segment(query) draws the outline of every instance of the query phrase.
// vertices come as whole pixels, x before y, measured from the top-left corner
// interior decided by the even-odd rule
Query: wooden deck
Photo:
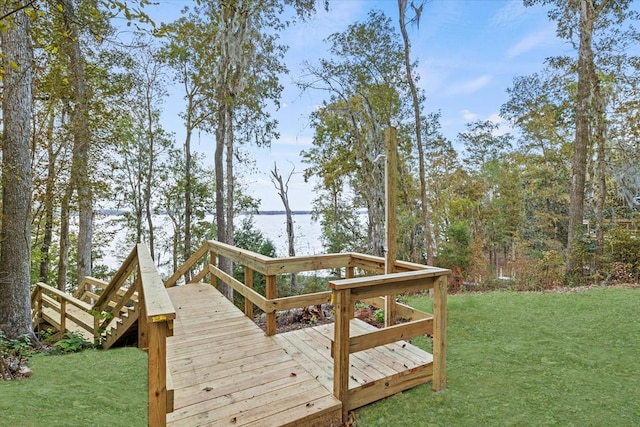
[[[433,374],[433,358],[431,354],[403,341],[398,342],[354,353],[349,355],[349,392],[348,409],[352,410],[418,385],[431,381]],[[281,334],[274,337],[279,344],[311,373],[329,390],[333,390],[333,359],[331,355],[331,345],[334,335],[334,324],[311,327]],[[358,319],[353,319],[350,323],[351,336],[376,330],[376,328]]]
[[[212,286],[204,284],[191,284],[185,286],[170,288],[168,292],[177,313],[174,323],[173,336],[167,339],[167,363],[174,390],[174,412],[167,414],[167,423],[176,426],[277,426],[285,425],[308,426],[341,426],[341,402],[299,362],[285,351],[272,337],[265,336],[264,332]]]

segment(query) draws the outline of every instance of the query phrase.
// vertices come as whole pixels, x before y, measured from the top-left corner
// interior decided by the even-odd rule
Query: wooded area
[[[524,0],[526,6],[545,9],[568,48],[565,56],[549,58],[538,74],[515,76],[501,113],[518,132],[501,135],[492,121],[473,121],[453,140],[442,135],[439,114],[424,111],[425,92],[418,83],[418,52],[412,52],[407,26],[418,23],[429,6],[398,0],[399,23],[377,10],[327,39],[331,56],[306,64],[305,76],[294,76],[301,90],[326,92],[327,99],[310,117],[314,144],[302,152],[306,177],[318,177],[313,210],[323,229],[323,240],[327,253],[359,252],[382,256],[385,250],[385,207],[384,132],[391,124],[398,129],[397,236],[398,258],[453,269],[455,287],[509,286],[527,290],[614,280],[635,281],[640,277],[639,253],[640,155],[639,133],[637,4],[629,0]],[[95,211],[104,206],[126,211],[123,223],[132,243],[146,242],[154,259],[163,245],[170,246],[174,270],[192,255],[193,243],[212,239],[254,250],[265,242],[249,223],[234,231],[234,220],[239,212],[255,211],[259,202],[247,193],[250,147],[268,147],[279,135],[271,110],[279,105],[286,65],[279,32],[315,14],[325,3],[312,0],[276,0],[261,2],[198,0],[171,23],[152,26],[146,12],[152,5],[146,0],[136,2],[77,0],[9,0],[0,7],[2,70],[2,227],[0,256],[0,327],[9,337],[30,334],[29,291],[37,280],[69,291],[86,275],[101,277],[110,273],[94,263],[111,237],[94,233]],[[160,118],[168,87],[180,87],[185,139],[178,141]],[[207,138],[214,165],[211,171],[191,145],[195,137]],[[165,236],[154,221],[159,211],[171,218],[172,230]],[[273,175],[283,202],[287,206],[286,184],[275,165]],[[140,29],[126,41],[118,37],[122,25]],[[221,270],[232,275],[232,263],[220,263]],[[367,211],[367,221],[359,221],[359,210]],[[629,227],[613,227],[623,218]]]

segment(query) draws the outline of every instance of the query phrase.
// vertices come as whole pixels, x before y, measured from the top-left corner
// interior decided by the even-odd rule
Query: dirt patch
[[[330,304],[324,304],[321,306],[310,306],[300,309],[294,309],[276,313],[276,327],[277,333],[281,333],[315,326],[333,323],[335,321],[334,314],[334,307]],[[379,328],[383,327],[385,324],[376,320],[376,312],[379,310],[372,306],[355,309],[354,317]],[[262,329],[266,331],[266,316],[263,314],[254,319],[255,323]],[[406,320],[397,318],[395,322],[403,322]]]

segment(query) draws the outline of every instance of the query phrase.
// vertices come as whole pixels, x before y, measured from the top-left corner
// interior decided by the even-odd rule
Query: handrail
[[[31,303],[34,308],[33,318],[42,319],[43,302],[47,301],[47,306],[53,309],[59,314],[59,319],[58,323],[61,334],[65,333],[67,329],[66,324],[67,319],[71,320],[78,326],[87,331],[88,334],[95,335],[92,327],[72,314],[67,312],[67,303],[75,307],[82,311],[90,314],[92,309],[91,305],[53,287],[47,285],[41,282],[37,282],[31,296]],[[59,305],[59,308],[55,307],[53,299],[46,294],[52,295],[55,300]]]

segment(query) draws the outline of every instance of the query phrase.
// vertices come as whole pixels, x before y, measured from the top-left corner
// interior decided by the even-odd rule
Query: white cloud
[[[459,112],[462,114],[462,118],[467,122],[476,120],[479,117],[478,114],[472,112],[466,109],[464,109]]]
[[[497,26],[505,28],[506,27],[511,27],[524,20],[529,12],[528,8],[524,7],[521,0],[512,0],[507,2],[505,6],[499,9],[492,18],[489,24],[494,27]]]
[[[489,84],[492,80],[493,76],[489,74],[485,74],[472,80],[454,83],[453,85],[448,88],[447,93],[449,95],[460,95],[471,94],[476,92]]]
[[[286,134],[281,134],[280,138],[275,141],[273,141],[272,146],[272,150],[276,146],[289,146],[304,147],[311,146],[313,141],[312,137]]]
[[[507,58],[513,58],[538,48],[550,46],[556,44],[558,41],[555,34],[555,27],[552,25],[548,25],[543,28],[529,34],[513,45],[507,50]]]
[[[494,136],[499,136],[504,135],[508,133],[513,133],[514,129],[510,126],[509,122],[502,117],[497,112],[490,115],[487,119],[488,120],[498,125],[499,127],[493,133]]]

